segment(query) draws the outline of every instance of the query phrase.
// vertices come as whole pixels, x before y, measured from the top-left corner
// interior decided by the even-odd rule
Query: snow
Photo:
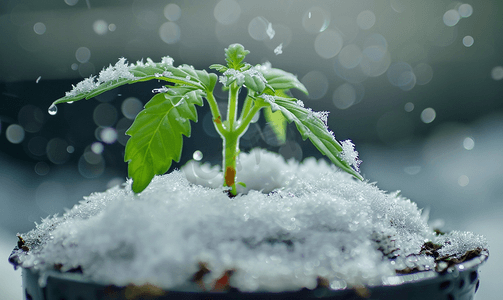
[[[283,45],[283,43],[279,44],[274,50],[274,52],[277,56],[278,55],[283,53],[282,49]]]
[[[141,60],[136,62],[136,64],[128,64],[127,60],[122,56],[114,66],[110,65],[102,70],[100,72],[98,77],[94,76],[87,78],[80,82],[75,86],[72,85],[73,89],[65,94],[66,97],[73,97],[82,94],[88,93],[94,90],[103,84],[107,84],[115,82],[122,79],[133,80],[137,78],[131,73],[131,69],[137,67],[157,67],[158,65],[151,59],[147,58],[147,62],[145,63]],[[166,56],[161,58],[161,62],[158,66],[162,67],[166,68],[172,66],[174,61],[172,57]],[[166,70],[161,74],[155,74],[156,77],[167,76],[172,76],[171,72]]]
[[[23,267],[45,271],[53,269],[54,264],[63,264],[63,272],[81,265],[84,277],[107,284],[125,285],[150,283],[168,289],[182,288],[198,269],[199,262],[205,262],[212,272],[203,277],[208,286],[229,269],[235,270],[230,280],[231,285],[243,291],[277,291],[316,287],[317,276],[325,277],[335,288],[343,280],[350,286],[365,284],[381,284],[384,277],[395,275],[395,270],[416,267],[424,271],[434,267],[433,258],[420,253],[422,245],[427,241],[443,244],[445,254],[462,255],[466,250],[488,247],[485,238],[474,234],[455,232],[437,237],[416,204],[396,193],[386,193],[371,183],[359,181],[322,160],[307,159],[300,163],[263,150],[256,149],[240,155],[236,180],[248,184],[236,198],[229,198],[222,187],[223,180],[216,167],[192,162],[179,171],[156,177],[142,193],[135,195],[131,190],[131,180],[123,187],[115,187],[101,193],[92,194],[61,216],[47,217],[31,231],[21,235],[30,249],[27,253],[20,250],[18,254]]]
[[[350,165],[354,167],[356,171],[359,171],[359,166],[361,162],[362,161],[358,159],[358,152],[354,150],[354,145],[351,140],[346,140],[341,142],[342,150],[343,150],[341,154],[340,155],[341,158]]]

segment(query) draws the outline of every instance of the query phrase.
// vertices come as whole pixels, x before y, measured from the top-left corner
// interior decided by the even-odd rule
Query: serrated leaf
[[[258,77],[259,76],[254,76],[247,72],[242,74],[244,74],[244,83],[248,89],[250,89],[260,94],[263,92],[266,86],[264,80]]]
[[[308,92],[305,86],[298,80],[296,76],[291,73],[276,68],[272,68],[266,65],[261,67],[260,65],[256,68],[261,71],[269,86],[274,90],[287,90],[295,88],[301,91],[307,95]]]
[[[358,179],[363,180],[363,177],[346,162],[339,157],[342,151],[342,147],[329,130],[323,121],[315,116],[311,110],[298,105],[297,103],[298,99],[292,98],[274,97],[275,99],[274,103],[280,112],[281,111],[288,122],[294,122],[302,137],[305,141],[308,137],[313,144],[321,153],[329,158],[335,165],[349,173]]]
[[[208,67],[211,69],[213,69],[218,71],[222,73],[226,71],[228,68],[226,66],[219,64],[213,64]]]
[[[168,171],[173,161],[179,162],[181,156],[183,141],[182,135],[190,137],[191,129],[189,120],[197,122],[197,113],[195,105],[203,106],[202,92],[192,87],[172,87],[167,92],[157,94],[146,104],[144,109],[137,116],[131,127],[125,133],[131,136],[126,145],[124,161],[128,162],[128,176],[133,179],[132,189],[136,193],[143,191],[151,181],[154,176],[163,174]]]
[[[244,58],[245,60],[246,55],[250,53],[250,51],[244,49],[244,47],[240,44],[232,44],[227,48],[225,50],[225,59],[227,63],[228,68],[233,68],[231,69],[239,70],[246,65],[243,62]]]
[[[98,77],[93,76],[85,79],[77,84],[72,91],[68,92],[67,95],[53,102],[54,105],[62,103],[78,101],[84,99],[89,99],[107,91],[111,90],[123,85],[152,80],[161,80],[173,83],[179,85],[188,85],[206,91],[212,91],[218,79],[217,75],[212,73],[208,73],[204,70],[195,70],[192,66],[186,65],[181,65],[177,67],[172,66],[165,63],[155,63],[150,60],[147,64],[139,64],[127,66],[122,66],[121,72],[110,78],[114,78],[107,81],[100,81]],[[100,74],[110,68],[103,69]]]
[[[274,111],[274,113],[269,105],[268,107],[266,107],[264,111],[264,115],[266,120],[270,125],[270,126],[275,134],[278,141],[282,144],[286,141],[286,134],[287,124],[286,119],[280,110]]]

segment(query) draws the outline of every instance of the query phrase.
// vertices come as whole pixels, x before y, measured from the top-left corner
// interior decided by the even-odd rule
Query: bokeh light
[[[343,46],[343,39],[341,35],[337,31],[328,29],[321,33],[316,37],[314,47],[317,54],[323,58],[329,59],[337,55],[341,50]]]
[[[177,21],[181,16],[181,9],[177,4],[173,3],[168,3],[164,8],[164,15],[166,19],[173,22]]]
[[[463,148],[467,150],[472,150],[474,148],[475,144],[474,140],[470,137],[466,137],[463,141]]]
[[[313,34],[323,32],[329,26],[331,17],[329,11],[318,6],[314,6],[305,12],[302,19],[302,25],[305,30],[309,33]]]
[[[91,50],[86,47],[80,47],[76,50],[75,55],[75,56],[78,62],[83,63],[84,63],[88,62],[91,56]]]
[[[50,170],[50,169],[49,165],[45,162],[43,161],[39,161],[41,162],[37,162],[34,168],[34,170],[37,175],[44,176],[48,174]]]
[[[338,56],[339,61],[341,65],[345,68],[350,69],[354,68],[359,65],[362,59],[362,52],[358,46],[354,44],[350,44],[342,48]]]
[[[124,116],[129,119],[134,120],[137,114],[143,109],[143,105],[141,101],[138,98],[134,97],[128,97],[122,102],[121,107],[121,111]]]
[[[468,185],[469,183],[469,177],[465,175],[461,175],[458,179],[458,182],[459,186],[464,187]]]
[[[367,30],[373,27],[376,21],[376,17],[374,13],[370,10],[366,10],[359,13],[356,20],[359,27],[364,30]]]
[[[336,88],[333,94],[332,100],[334,105],[339,109],[343,110],[348,108],[357,103],[363,98],[364,94],[364,89],[363,85],[359,84],[351,84],[346,82],[342,84]]]
[[[464,46],[469,47],[471,47],[474,43],[474,38],[471,36],[465,36],[462,41]]]
[[[402,62],[395,62],[390,65],[387,72],[388,79],[391,84],[395,86],[401,87],[409,85],[413,81],[415,80],[415,76],[412,68],[408,63]]]
[[[25,136],[25,132],[23,128],[23,127],[18,124],[12,124],[7,127],[7,128],[5,132],[7,140],[12,143],[14,144],[18,144],[22,142],[24,140]]]
[[[241,7],[236,1],[232,0],[220,0],[216,5],[214,9],[214,17],[220,24],[225,25],[229,25],[235,23],[239,18],[241,14]]]
[[[266,30],[267,32],[268,24],[269,24],[265,18],[260,16],[253,18],[250,22],[248,26],[248,32],[251,37],[255,40],[260,41],[265,40],[268,36]]]
[[[96,154],[101,154],[103,152],[104,148],[103,144],[99,142],[94,142],[91,146],[91,151]]]
[[[101,35],[105,35],[108,31],[108,26],[109,26],[107,22],[103,20],[96,20],[93,24],[93,29],[96,34]]]
[[[117,140],[117,132],[114,128],[110,127],[106,127],[101,130],[100,135],[101,141],[102,141],[107,144],[112,144],[116,142]]]
[[[461,4],[458,8],[458,12],[461,17],[466,18],[471,16],[473,12],[473,8],[470,4],[464,3],[465,4]]]
[[[316,100],[323,98],[327,92],[328,88],[328,80],[326,76],[322,72],[315,70],[309,72],[301,78],[301,82],[307,89],[309,93],[309,99]]]
[[[428,83],[432,80],[433,76],[433,70],[431,66],[429,64],[425,63],[420,63],[414,67],[413,72],[415,74],[416,80],[416,84],[419,85],[424,85]]]
[[[162,41],[168,44],[173,44],[179,41],[181,37],[181,32],[180,28],[176,23],[172,22],[169,21],[162,24],[159,29],[159,35]]]
[[[45,33],[47,28],[45,24],[41,22],[38,22],[34,24],[33,29],[36,34],[41,35]]]
[[[501,66],[495,66],[491,71],[491,75],[492,79],[497,80],[497,81],[503,79],[503,67]]]
[[[436,117],[436,113],[434,109],[432,108],[426,108],[421,112],[421,116],[420,117],[423,122],[427,124],[428,124],[434,121]]]
[[[67,141],[64,140],[60,138],[53,138],[47,143],[46,147],[46,151],[47,157],[52,163],[57,164],[63,164],[68,161],[68,160],[70,156],[67,150],[68,145]]]
[[[450,27],[455,26],[459,21],[461,17],[458,11],[454,9],[451,9],[444,13],[443,18],[443,20],[444,24]]]
[[[411,112],[413,111],[415,106],[414,105],[412,102],[407,102],[404,106],[404,110],[407,112]]]

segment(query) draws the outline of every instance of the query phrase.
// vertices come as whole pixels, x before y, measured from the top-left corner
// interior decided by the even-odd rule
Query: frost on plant
[[[346,140],[342,142],[341,141],[342,146],[342,150],[341,157],[344,161],[353,166],[357,171],[359,170],[359,166],[361,162],[358,157],[358,152],[354,150],[354,145],[351,140]]]
[[[172,161],[180,161],[184,136],[191,137],[191,124],[187,120],[198,122],[196,106],[201,106],[205,102],[209,105],[215,129],[222,138],[222,168],[224,183],[231,195],[236,195],[236,159],[239,152],[239,141],[257,115],[263,110],[266,119],[271,125],[279,140],[284,142],[286,138],[286,124],[294,122],[304,140],[308,139],[338,167],[357,178],[362,179],[358,171],[359,161],[353,150],[349,151],[348,144],[339,144],[327,126],[328,112],[315,112],[305,107],[301,100],[289,96],[289,89],[297,89],[307,94],[307,90],[293,74],[271,67],[271,63],[259,64],[254,66],[244,61],[249,51],[239,44],[232,44],[225,51],[226,65],[214,64],[209,68],[218,71],[221,76],[202,70],[196,70],[193,66],[184,64],[174,67],[172,58],[168,56],[162,58],[159,64],[149,58],[139,61],[135,64],[128,64],[125,58],[120,58],[117,63],[102,70],[97,77],[93,75],[79,83],[63,97],[54,102],[53,105],[91,98],[122,85],[151,80],[166,82],[164,86],[153,90],[154,95],[137,117],[126,133],[131,136],[127,143],[125,151],[125,160],[128,164],[128,176],[133,180],[132,189],[137,193],[143,191],[155,176],[163,174],[170,168]],[[222,118],[222,114],[213,94],[218,80],[229,92],[226,119]],[[247,96],[241,106],[237,101],[240,89],[247,89]]]

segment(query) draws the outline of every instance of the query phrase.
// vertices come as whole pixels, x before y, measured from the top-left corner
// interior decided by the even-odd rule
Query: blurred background
[[[252,64],[268,62],[297,75],[310,92],[309,96],[293,91],[310,108],[330,111],[329,125],[339,140],[352,139],[363,161],[361,168],[365,178],[387,191],[401,190],[402,194],[430,212],[430,220],[444,230],[467,230],[485,235],[489,241],[491,257],[481,269],[481,283],[477,299],[496,299],[503,260],[502,222],[503,204],[503,35],[503,2],[496,0],[462,2],[447,0],[361,0],[357,1],[241,0],[174,1],[162,0],[54,0],[50,1],[4,0],[0,5],[0,255],[0,299],[22,299],[20,271],[14,272],[6,260],[17,241],[15,234],[28,231],[43,218],[71,207],[85,196],[124,182],[127,175],[127,165],[123,161],[126,130],[160,83],[152,82],[125,86],[92,99],[58,107],[58,114],[50,115],[47,107],[83,78],[97,73],[123,56],[132,62],[149,57],[156,61],[167,54],[173,57],[176,65],[186,63],[205,69],[212,63],[225,63],[223,49],[232,43],[242,43],[251,53],[246,60]],[[322,157],[311,144],[303,141],[292,124],[288,129],[287,143],[279,144],[269,126],[262,119],[251,126],[241,143],[242,150],[263,147],[300,160],[309,156]],[[199,109],[199,122],[193,125],[192,137],[184,140],[183,157],[171,167],[178,168],[193,157],[204,162],[220,164],[221,146],[206,105]],[[225,94],[216,90],[217,99],[225,106]]]

